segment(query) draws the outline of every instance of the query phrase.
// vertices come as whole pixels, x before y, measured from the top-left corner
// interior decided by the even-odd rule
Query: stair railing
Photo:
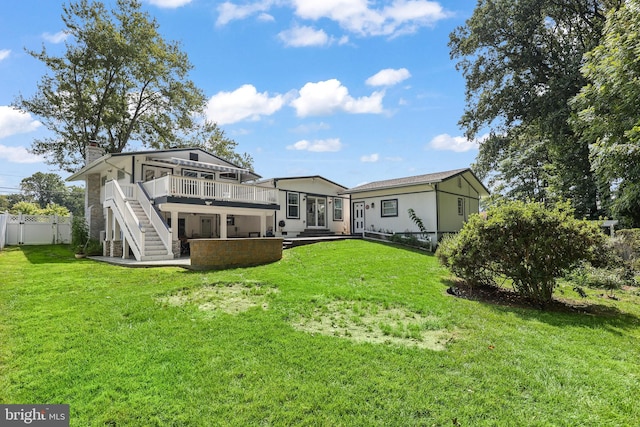
[[[118,222],[121,226],[125,238],[129,243],[129,245],[136,259],[141,260],[144,254],[143,250],[145,243],[145,231],[119,185],[115,180],[106,181],[105,188],[105,207],[111,208]]]
[[[168,256],[173,256],[172,240],[173,242],[172,232],[168,225],[160,215],[156,207],[152,203],[146,190],[142,182],[138,182],[135,198],[140,204],[151,224],[160,238],[167,251]]]

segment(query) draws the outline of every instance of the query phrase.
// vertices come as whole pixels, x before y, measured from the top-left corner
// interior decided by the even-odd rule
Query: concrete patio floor
[[[88,258],[95,261],[104,262],[115,265],[136,268],[163,267],[178,267],[189,268],[191,264],[189,257],[185,257],[169,260],[138,261],[135,258],[125,259],[117,257],[93,256],[88,257]]]
[[[175,267],[190,268],[191,264],[190,257],[187,256],[175,259],[168,260],[138,261],[134,258],[125,259],[121,258],[100,256],[90,256],[89,259],[96,261],[109,263],[110,264],[134,268],[169,267]],[[284,250],[292,247],[326,241],[353,239],[358,239],[362,236],[342,235],[335,236],[307,237],[284,238]]]

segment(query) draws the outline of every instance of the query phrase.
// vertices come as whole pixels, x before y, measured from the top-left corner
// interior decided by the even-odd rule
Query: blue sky
[[[238,151],[252,155],[256,172],[266,178],[308,175],[321,175],[348,188],[368,182],[467,167],[476,159],[478,142],[466,140],[457,124],[464,107],[464,80],[449,57],[448,34],[456,27],[463,24],[473,11],[474,1],[378,0],[236,0],[229,1],[191,0],[143,0],[143,9],[158,21],[164,40],[178,41],[194,66],[190,76],[208,97],[207,115],[239,144]],[[21,180],[39,171],[69,175],[27,152],[33,140],[49,133],[35,117],[19,113],[8,107],[18,94],[31,97],[46,69],[23,49],[39,50],[44,44],[51,53],[63,53],[66,36],[61,18],[63,2],[44,0],[22,0],[3,4],[0,13],[0,194],[16,192]]]

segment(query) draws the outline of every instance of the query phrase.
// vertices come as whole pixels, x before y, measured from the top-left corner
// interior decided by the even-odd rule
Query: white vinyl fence
[[[6,238],[6,228],[8,216],[8,214],[0,214],[0,250],[4,249]]]
[[[34,245],[57,244],[67,244],[71,243],[71,217],[65,217],[54,215],[39,215],[7,214],[0,214],[0,249],[7,245]]]

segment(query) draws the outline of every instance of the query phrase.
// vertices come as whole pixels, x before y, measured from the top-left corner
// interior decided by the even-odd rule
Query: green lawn
[[[0,403],[70,403],[72,426],[134,426],[281,425],[344,426],[637,426],[640,419],[640,293],[637,288],[618,292],[621,301],[611,300],[590,289],[588,303],[598,306],[599,315],[542,311],[494,305],[452,297],[446,293],[450,277],[432,255],[364,241],[345,241],[305,246],[285,251],[282,261],[266,266],[217,272],[192,272],[176,268],[130,269],[75,258],[65,246],[6,248],[0,255]],[[579,299],[567,284],[558,291],[558,297]]]

